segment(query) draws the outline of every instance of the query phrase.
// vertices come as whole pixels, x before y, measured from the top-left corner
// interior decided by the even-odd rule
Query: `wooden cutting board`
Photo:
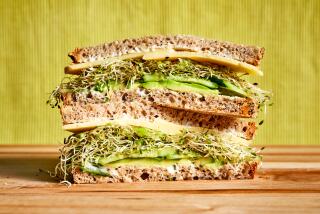
[[[216,181],[196,181],[116,184],[78,185],[67,186],[59,183],[42,171],[53,170],[58,160],[58,146],[0,146],[0,213],[86,213],[90,212],[97,213],[173,213],[272,213],[320,213],[320,147],[268,147],[263,151],[264,162],[255,179],[251,180]]]

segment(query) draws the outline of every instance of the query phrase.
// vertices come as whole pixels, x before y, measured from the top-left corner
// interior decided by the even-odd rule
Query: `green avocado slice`
[[[234,85],[231,82],[224,80],[223,81],[225,87],[222,87],[222,88],[233,92],[240,96],[245,97],[247,96],[247,93],[243,90]]]
[[[90,162],[86,161],[84,165],[84,166],[81,167],[81,170],[84,172],[91,173],[89,174],[95,175],[110,176],[110,175],[107,169],[103,167],[98,167],[91,164]]]
[[[232,95],[234,92],[237,95],[244,97],[247,97],[247,93],[245,91],[231,83],[231,82],[225,79],[220,79],[214,76],[212,78],[211,76],[211,81],[212,81],[219,85],[219,89],[224,89],[220,91],[224,92],[221,94]]]
[[[218,90],[213,90],[209,88],[202,85],[197,84],[193,83],[183,83],[172,80],[165,80],[160,82],[164,87],[174,91],[187,92],[192,92],[199,93],[205,95],[214,95],[218,94]]]
[[[178,82],[187,83],[194,83],[200,85],[202,85],[211,89],[216,89],[218,88],[218,84],[209,80],[197,78],[189,77],[185,77],[181,76],[171,75],[164,77],[164,75],[157,73],[149,74],[145,73],[147,74],[144,74],[143,79],[144,82],[158,82],[166,80],[173,80]]]
[[[139,137],[144,138],[142,137],[147,137],[151,138],[155,140],[160,140],[160,139],[164,134],[159,131],[155,130],[148,129],[144,127],[138,126],[132,126],[132,128]]]
[[[158,82],[165,79],[163,75],[159,73],[152,73],[154,74],[145,73],[142,78],[143,78],[143,81],[146,82]]]
[[[167,79],[172,80],[179,82],[188,83],[192,83],[202,85],[211,89],[216,89],[218,88],[218,84],[209,80],[196,78],[190,77],[186,77],[170,75]]]
[[[223,163],[217,160],[211,158],[207,158],[203,157],[203,158],[194,159],[194,160],[186,158],[176,159],[169,159],[147,158],[128,158],[119,160],[114,162],[99,166],[96,166],[88,162],[86,162],[84,166],[81,167],[82,171],[95,175],[107,176],[111,176],[109,169],[112,168],[116,168],[120,166],[127,166],[150,167],[168,167],[176,165],[176,164],[181,165],[191,165],[193,164],[198,167],[202,167],[208,169],[215,170],[223,166]]]
[[[133,152],[129,154],[120,154],[118,153],[112,154],[106,157],[98,157],[95,161],[98,165],[103,165],[124,159],[128,159],[129,158],[133,159],[140,158],[148,158],[173,159],[194,158],[200,157],[200,155],[194,152],[188,151],[190,152],[184,152],[184,153],[177,150],[176,148],[172,147],[165,147],[161,148],[157,148],[150,150],[142,150]]]
[[[174,91],[187,92],[193,92],[205,95],[215,95],[219,93],[218,90],[213,90],[207,87],[197,84],[195,84],[183,83],[172,80],[162,80],[164,81],[156,82],[149,82],[143,83],[140,85],[144,88],[149,89],[169,89]]]
[[[143,88],[150,89],[165,89],[165,85],[164,87],[160,82],[144,82],[146,83],[142,83],[141,85]]]
[[[124,85],[111,80],[111,81],[104,82],[100,82],[96,83],[93,89],[96,91],[100,92],[104,92],[108,90],[119,90],[125,88]]]

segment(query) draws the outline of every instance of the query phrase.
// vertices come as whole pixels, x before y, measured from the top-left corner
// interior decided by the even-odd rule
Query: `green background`
[[[86,46],[124,38],[155,34],[192,34],[215,39],[247,44],[255,44],[266,48],[266,53],[261,65],[266,76],[252,79],[259,82],[261,87],[274,92],[274,105],[269,109],[263,125],[259,128],[256,140],[256,144],[320,144],[319,83],[320,58],[318,53],[320,49],[320,1],[282,1],[278,0],[268,1],[249,0],[245,1],[203,1],[199,0],[191,1],[132,1],[94,1],[76,0],[60,1],[56,0],[20,1],[1,1],[0,6],[0,128],[0,144],[59,144],[68,133],[62,131],[59,112],[48,107],[45,103],[49,93],[62,79],[64,66],[70,63],[67,53],[77,47]]]

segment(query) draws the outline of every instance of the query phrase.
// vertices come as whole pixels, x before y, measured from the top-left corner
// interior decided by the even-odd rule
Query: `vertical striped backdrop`
[[[259,128],[256,140],[256,144],[320,144],[320,103],[319,99],[320,71],[320,3],[316,0],[271,0],[267,1],[251,0],[236,1],[228,0],[139,0],[116,0],[112,1],[84,0],[13,0],[0,0],[0,144],[52,144],[61,143],[63,136],[68,135],[61,130],[61,123],[58,111],[50,109],[45,103],[49,93],[59,82],[63,76],[63,67],[70,62],[66,53],[76,47],[85,46],[128,37],[135,37],[152,34],[193,34],[205,37],[247,44],[255,44],[266,47],[266,54],[261,67],[265,73],[264,78],[252,78],[252,81],[258,81],[261,87],[274,91],[274,106],[269,109],[263,125]]]

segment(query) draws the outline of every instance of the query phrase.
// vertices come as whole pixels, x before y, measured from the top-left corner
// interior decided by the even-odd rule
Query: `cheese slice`
[[[99,126],[101,126],[105,125],[109,123],[113,123],[125,126],[130,125],[135,126],[139,126],[143,127],[160,131],[167,134],[176,134],[180,132],[181,130],[185,129],[197,131],[202,131],[207,130],[207,129],[199,127],[194,127],[181,125],[177,124],[158,118],[151,122],[151,121],[144,119],[141,118],[137,119],[125,115],[118,119],[111,120],[108,118],[99,118],[99,120],[87,122],[71,124],[64,125],[63,128],[64,130],[76,133],[93,129]]]
[[[65,67],[65,74],[81,74],[82,70],[88,68],[110,63],[114,61],[121,60],[140,58],[147,60],[172,60],[180,58],[189,59],[200,62],[208,62],[229,67],[236,72],[242,72],[262,76],[263,72],[257,67],[247,63],[224,57],[220,56],[212,55],[205,53],[194,52],[188,51],[161,50],[149,52],[145,52],[133,53],[124,55],[117,57],[113,57],[101,60],[94,61],[77,64],[73,64]]]
[[[247,63],[224,57],[215,55],[211,55],[204,53],[193,52],[183,51],[157,51],[155,52],[151,52],[144,54],[143,59],[146,60],[172,60],[180,58],[190,59],[195,61],[202,62],[208,62],[232,68],[235,72],[243,72],[256,75],[262,76],[263,72],[257,67]]]
[[[99,120],[88,122],[63,125],[63,129],[70,132],[77,133],[90,130],[95,128],[101,126],[112,123],[113,124],[117,124],[123,126],[139,126],[155,130],[171,135],[178,134],[181,130],[186,130],[198,132],[215,132],[219,134],[223,139],[227,141],[231,141],[246,144],[252,143],[252,140],[247,140],[239,136],[239,135],[235,129],[230,129],[223,131],[219,131],[215,129],[210,129],[199,127],[176,124],[159,118],[156,118],[153,122],[146,119],[141,118],[137,119],[131,117],[127,115],[123,115],[122,117],[117,119],[111,120],[107,118],[99,118]]]

